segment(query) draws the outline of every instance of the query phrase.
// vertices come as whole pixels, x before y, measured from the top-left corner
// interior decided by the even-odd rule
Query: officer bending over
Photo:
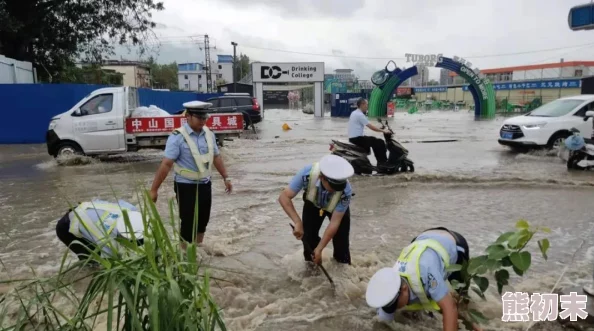
[[[443,227],[439,227],[424,231],[403,249],[395,265],[391,268],[383,268],[376,272],[369,281],[366,293],[366,298],[368,305],[374,308],[378,308],[378,318],[385,322],[392,322],[396,309],[413,310],[440,311],[443,316],[443,331],[449,331],[458,330],[458,313],[457,306],[454,296],[450,293],[449,282],[455,279],[463,283],[460,271],[451,274],[445,270],[450,264],[461,264],[469,259],[469,248],[465,238],[457,232],[451,231]],[[479,330],[477,325],[474,330]]]
[[[334,258],[337,262],[351,264],[349,247],[350,215],[349,207],[352,191],[348,178],[354,174],[354,170],[350,163],[341,157],[334,155],[326,155],[320,161],[307,166],[300,170],[294,177],[287,188],[282,191],[279,198],[279,202],[287,214],[293,221],[295,225],[293,234],[299,240],[303,239],[314,252],[309,251],[304,242],[304,259],[311,262],[313,253],[313,263],[320,264],[323,250],[332,239],[334,250]],[[301,219],[295,209],[292,200],[301,190],[305,189],[303,194],[304,204]],[[319,231],[326,216],[330,219],[330,223],[324,233],[322,238],[319,237]]]

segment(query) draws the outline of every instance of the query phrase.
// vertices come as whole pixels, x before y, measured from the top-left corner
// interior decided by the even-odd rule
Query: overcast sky
[[[352,68],[361,79],[369,79],[373,72],[384,67],[390,57],[400,66],[410,66],[403,57],[405,53],[457,55],[468,59],[476,67],[484,69],[516,65],[524,65],[573,60],[594,60],[594,30],[574,32],[568,28],[567,15],[572,6],[589,2],[588,0],[200,0],[164,0],[164,10],[153,15],[159,27],[155,30],[161,42],[157,59],[161,63],[203,62],[204,54],[189,36],[209,34],[213,48],[211,54],[232,54],[231,40],[238,43],[237,52],[247,54],[252,61],[288,62],[295,61],[325,62],[326,73],[338,68]],[[484,57],[490,55],[526,52],[554,48],[564,48],[559,50],[517,55]],[[128,58],[134,58],[135,54],[119,53]],[[296,53],[312,53],[321,55],[300,54]]]

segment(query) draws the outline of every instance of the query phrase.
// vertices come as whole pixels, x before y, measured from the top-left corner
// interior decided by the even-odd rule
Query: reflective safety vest
[[[306,195],[306,199],[311,202],[317,207],[328,212],[332,213],[340,201],[343,192],[339,191],[331,193],[328,193],[332,195],[325,206],[319,206],[317,198],[318,188],[316,184],[319,178],[320,172],[319,162],[317,162],[312,165],[309,176],[308,189]]]
[[[107,236],[110,236],[113,230],[117,225],[117,221],[121,216],[123,219],[122,209],[125,209],[116,204],[106,203],[97,203],[86,202],[82,203],[69,213],[70,223],[69,232],[79,238],[84,238],[79,228],[83,225],[89,234],[98,241],[103,239]],[[97,213],[99,219],[95,220],[91,219],[87,213],[90,208]],[[99,214],[99,210],[103,210],[103,214]]]
[[[181,126],[173,131],[181,133],[190,149],[192,155],[198,168],[198,172],[185,168],[181,167],[178,163],[174,163],[174,169],[175,173],[185,178],[192,180],[198,180],[206,178],[211,175],[212,164],[214,158],[213,147],[214,145],[211,132],[205,125],[203,128],[206,139],[208,150],[207,154],[201,154],[198,147],[192,139],[184,126]]]
[[[437,241],[432,239],[424,239],[413,242],[402,251],[394,267],[400,275],[406,279],[412,291],[419,299],[420,303],[411,304],[406,306],[404,310],[434,310],[439,311],[440,307],[434,300],[430,300],[427,296],[421,279],[420,270],[420,258],[422,253],[428,248],[432,249],[440,256],[444,263],[446,268],[449,266],[449,255],[445,248]]]

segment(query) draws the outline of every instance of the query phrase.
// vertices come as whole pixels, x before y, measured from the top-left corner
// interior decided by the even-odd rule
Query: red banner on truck
[[[126,119],[126,132],[132,134],[137,133],[170,132],[179,127],[186,122],[186,118],[182,116],[172,116],[170,117],[139,117]],[[237,113],[239,114],[211,114],[206,123],[207,127],[216,133],[218,131],[230,131],[243,130],[244,125],[243,120],[243,114]]]

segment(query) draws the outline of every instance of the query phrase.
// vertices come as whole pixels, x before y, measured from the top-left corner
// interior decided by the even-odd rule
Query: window
[[[575,70],[574,72],[574,76],[577,77],[582,77],[583,75],[583,70]]]
[[[201,75],[198,75],[199,80],[201,77]]]
[[[222,98],[224,99],[219,99],[220,103],[221,103],[220,107],[235,107],[236,105],[234,101],[234,99],[230,98]]]
[[[218,74],[218,78],[222,78],[222,74]]]
[[[98,95],[89,100],[84,104],[80,108],[81,115],[83,116],[99,114],[110,112],[112,110],[113,102],[113,94],[101,94],[103,95]]]
[[[184,79],[188,79],[188,75],[184,75]]]
[[[219,107],[219,100],[217,99],[213,99],[205,101],[212,104],[212,107],[216,108]]]
[[[581,108],[579,111],[574,114],[574,116],[585,117],[585,113],[588,111],[594,110],[594,102],[591,103]]]
[[[249,98],[237,98],[236,101],[238,106],[252,106],[252,100]]]
[[[531,112],[526,116],[545,117],[557,117],[565,115],[569,113],[582,103],[583,103],[583,100],[575,99],[558,99],[548,103],[541,106]]]
[[[222,65],[218,65],[218,69],[222,69]]]
[[[189,84],[185,84],[185,89],[188,90],[189,88]]]

